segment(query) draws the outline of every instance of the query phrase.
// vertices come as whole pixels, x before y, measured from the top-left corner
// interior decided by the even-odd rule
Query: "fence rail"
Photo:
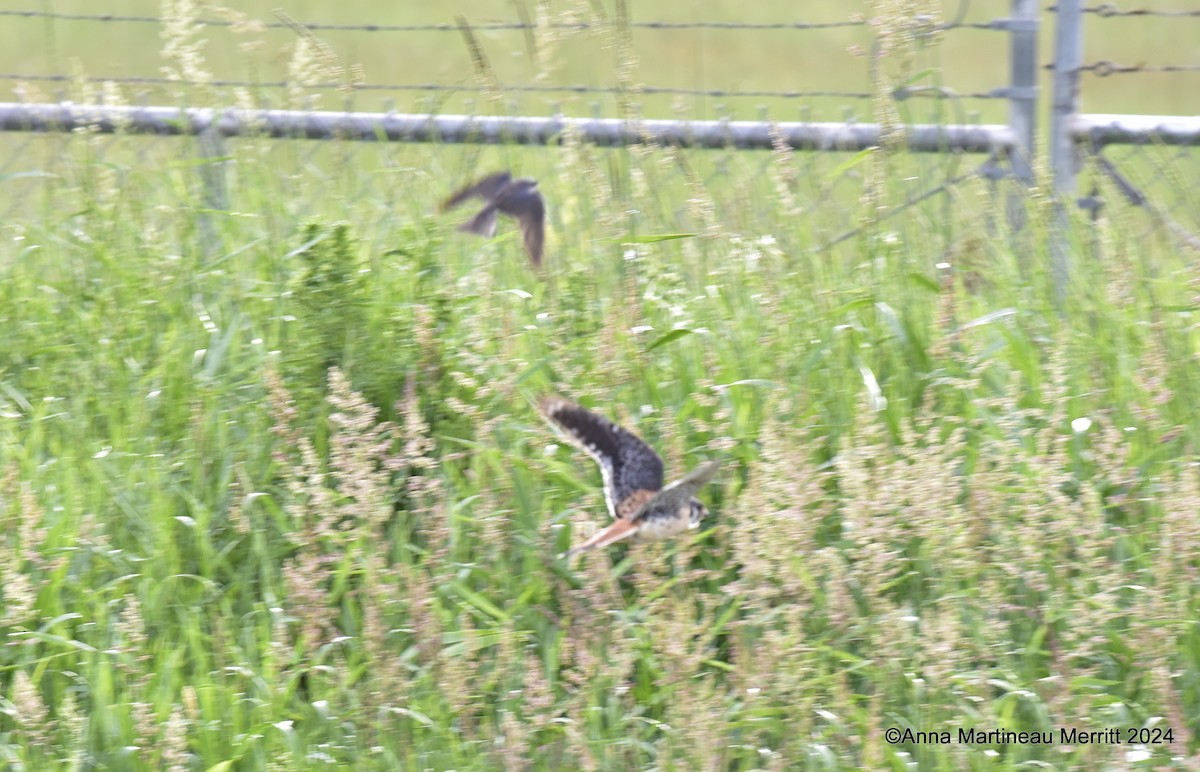
[[[0,131],[70,131],[87,128],[104,133],[140,133],[164,135],[202,134],[211,130],[223,137],[247,136],[374,141],[545,144],[556,142],[569,133],[599,146],[650,143],[702,148],[773,149],[779,140],[793,149],[855,151],[881,145],[884,130],[876,124],[727,121],[700,121],[501,117],[305,111],[110,106],[96,105],[0,103]],[[914,125],[902,128],[905,144],[912,151],[993,153],[1008,152],[1017,143],[1007,126]]]
[[[1080,114],[1072,117],[1068,129],[1073,141],[1088,142],[1095,147],[1112,144],[1151,144],[1175,146],[1200,146],[1200,117],[1132,115]]]
[[[505,117],[321,111],[255,110],[101,105],[0,103],[0,131],[68,132],[84,128],[99,132],[168,135],[199,135],[211,129],[223,137],[254,136],[288,138],[418,142],[552,144],[570,132],[588,142],[607,146],[649,143],[699,148],[773,149],[779,141],[796,150],[857,151],[881,145],[884,129],[877,124],[814,122],[704,121]],[[1086,142],[1095,147],[1112,144],[1152,144],[1172,146],[1200,146],[1200,117],[1079,114],[1071,116],[1065,133],[1072,144]],[[903,135],[906,148],[918,152],[1008,153],[1020,146],[1015,135],[1007,125],[918,124],[891,128]]]

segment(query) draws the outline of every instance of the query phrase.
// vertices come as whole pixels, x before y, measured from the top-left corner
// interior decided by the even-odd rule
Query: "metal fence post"
[[[1009,21],[1011,69],[1009,95],[1009,124],[1020,146],[1012,154],[1011,163],[1014,176],[1027,186],[1031,186],[1034,180],[1032,163],[1035,151],[1038,86],[1038,48],[1039,0],[1012,0],[1012,17]]]
[[[1075,144],[1071,132],[1071,122],[1076,112],[1078,103],[1080,74],[1083,58],[1083,0],[1058,0],[1054,62],[1053,101],[1051,122],[1050,151],[1055,197],[1050,249],[1056,291],[1060,299],[1065,295],[1070,272],[1068,207],[1073,201],[1078,163]]]
[[[1016,180],[1026,188],[1032,186],[1034,181],[1032,160],[1036,149],[1036,127],[1038,84],[1038,50],[1037,43],[1039,20],[1038,0],[1011,0],[1011,17],[1004,22],[1010,36],[1010,83],[1007,90],[1009,105],[1009,126],[1017,144],[1009,153],[1010,168]],[[1007,215],[1011,233],[1018,233],[1025,225],[1027,196],[1024,190],[1012,190],[1007,197]]]

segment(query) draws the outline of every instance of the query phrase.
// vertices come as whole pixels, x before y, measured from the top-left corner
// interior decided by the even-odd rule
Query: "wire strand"
[[[662,21],[630,22],[629,26],[640,29],[670,30],[687,29],[758,30],[818,30],[866,26],[865,19],[827,22],[784,22],[762,23],[727,22],[682,22]],[[32,10],[0,10],[0,16],[114,23],[146,23],[163,24],[164,18],[152,16],[105,14],[73,14]],[[334,24],[304,21],[303,26],[310,30],[378,32],[460,32],[458,25],[446,23],[402,25],[364,24]],[[521,22],[491,22],[471,25],[473,29],[491,31],[539,29],[543,28],[573,30],[579,31],[604,28],[608,25],[585,22],[553,22],[546,25]],[[196,23],[214,27],[231,27],[242,23],[227,20],[201,19]],[[281,21],[253,22],[264,29],[287,29],[289,25]]]
[[[221,88],[283,88],[298,86],[309,89],[359,91],[385,91],[474,92],[484,90],[482,86],[474,84],[449,85],[439,84],[378,84],[312,83],[302,84],[285,81],[265,81],[215,80],[204,82],[186,81],[154,76],[133,76],[101,77],[87,77],[89,83],[113,83],[127,85],[211,86]],[[700,96],[718,98],[779,98],[783,99],[820,98],[869,99],[873,96],[867,92],[843,91],[741,91],[644,86],[637,89],[636,93],[644,95],[665,95]],[[545,86],[539,85],[509,85],[500,87],[500,91],[520,93],[546,93],[605,94],[628,93],[628,91],[614,87],[599,87],[579,85]],[[0,73],[0,79],[18,81],[69,82],[76,80],[75,76],[60,74],[34,74]]]

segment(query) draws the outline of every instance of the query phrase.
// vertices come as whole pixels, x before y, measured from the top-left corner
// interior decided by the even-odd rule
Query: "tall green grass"
[[[1168,238],[1144,238],[1138,213],[1114,208],[1072,230],[1073,282],[1061,303],[1046,265],[1051,202],[1037,190],[1025,198],[1026,228],[1007,230],[1004,194],[975,179],[889,218],[894,209],[968,161],[877,150],[856,156],[592,148],[569,140],[556,149],[377,146],[240,139],[217,161],[199,159],[191,141],[85,135],[29,139],[25,175],[2,181],[14,204],[0,244],[0,759],[10,768],[299,769],[332,766],[428,769],[1126,768],[1195,765],[1200,727],[1200,649],[1194,267]],[[570,564],[554,556],[605,523],[599,473],[536,418],[535,396],[558,392],[618,419],[659,447],[673,475],[707,458],[722,459],[722,477],[701,494],[713,513],[698,533],[671,544],[611,548]],[[539,179],[551,209],[546,271],[533,273],[510,227],[490,243],[456,232],[435,202],[472,174],[506,166]],[[1160,744],[1062,744],[1058,729],[1170,729]],[[1053,745],[957,741],[957,729],[1054,731]],[[199,170],[216,162],[229,178],[228,209],[210,210]],[[886,729],[952,733],[952,743],[887,742]],[[833,248],[824,246],[855,224],[862,231]]]

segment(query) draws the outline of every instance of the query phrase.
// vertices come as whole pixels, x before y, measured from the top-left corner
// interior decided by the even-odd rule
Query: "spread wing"
[[[636,521],[650,509],[672,512],[687,504],[715,475],[719,467],[718,461],[708,461],[698,466],[683,478],[668,485],[644,501],[630,516],[631,520]]]
[[[500,191],[511,182],[511,174],[506,171],[494,173],[483,178],[474,183],[459,190],[443,202],[441,209],[446,210],[452,208],[473,197],[478,197],[490,201],[495,198]]]
[[[571,442],[591,456],[600,466],[603,479],[606,502],[611,516],[617,519],[626,519],[663,488],[663,462],[653,449],[633,433],[599,415],[561,398],[545,397],[539,403],[539,410],[552,424],[562,430]]]
[[[545,208],[543,199],[536,189],[520,196],[506,196],[496,203],[499,210],[516,218],[521,230],[526,250],[535,266],[540,266],[543,252],[545,221]]]

